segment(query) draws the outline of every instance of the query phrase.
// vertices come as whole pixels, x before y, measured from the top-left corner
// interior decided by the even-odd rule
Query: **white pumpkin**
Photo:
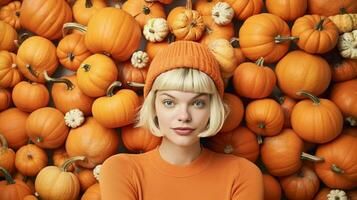
[[[234,16],[234,11],[233,9],[228,3],[224,2],[217,2],[213,8],[211,14],[213,19],[216,24],[221,25],[225,25],[229,24]]]
[[[93,174],[96,180],[99,181],[100,176],[100,172],[102,164],[100,164],[96,166],[93,170]]]
[[[149,57],[147,53],[143,51],[138,51],[133,53],[131,59],[131,63],[134,67],[139,68],[143,68],[147,66],[149,61]]]
[[[334,189],[335,190],[331,190],[329,194],[327,194],[327,199],[329,200],[333,200],[337,199],[342,200],[348,200],[347,194],[342,190]]]
[[[159,42],[163,41],[168,34],[169,32],[169,28],[166,19],[162,18],[152,18],[148,20],[143,29],[143,32],[145,39],[151,42]]]
[[[339,50],[342,57],[347,58],[353,59],[357,59],[357,30],[355,30],[351,32],[347,32],[339,36],[339,40],[337,46]]]
[[[66,113],[64,117],[65,123],[68,127],[73,128],[79,127],[84,121],[84,115],[82,111],[78,109],[73,109],[67,112]]]

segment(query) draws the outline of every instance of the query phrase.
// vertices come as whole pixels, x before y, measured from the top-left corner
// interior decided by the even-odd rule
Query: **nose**
[[[191,115],[189,111],[187,106],[182,106],[179,111],[178,116],[177,118],[179,122],[186,122],[186,123],[191,121],[192,120]]]

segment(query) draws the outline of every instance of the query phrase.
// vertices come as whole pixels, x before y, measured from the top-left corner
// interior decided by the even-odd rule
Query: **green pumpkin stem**
[[[315,29],[319,31],[322,31],[323,29],[323,25],[325,18],[323,18],[318,22],[320,23],[316,24]]]
[[[141,83],[133,82],[127,82],[127,85],[133,87],[143,88],[145,84]]]
[[[67,55],[67,57],[72,63],[75,57],[75,55],[71,52],[70,51]]]
[[[357,118],[353,117],[354,116],[348,116],[350,117],[346,117],[345,120],[346,121],[351,125],[349,126],[357,126]]]
[[[167,43],[169,44],[175,41],[176,40],[176,36],[172,33],[170,32],[167,37]]]
[[[89,72],[91,67],[89,64],[84,64],[80,67],[83,68],[85,72]]]
[[[87,27],[81,24],[72,22],[68,22],[63,25],[62,31],[62,35],[65,36],[68,34],[69,30],[74,29],[75,29],[83,33],[86,33],[87,31]]]
[[[285,36],[277,35],[275,38],[275,43],[279,44],[284,42],[286,41],[290,41],[299,39],[299,37],[291,36]]]
[[[232,145],[230,143],[228,146],[227,144],[224,148],[224,153],[226,154],[230,154],[234,152],[234,149]]]
[[[8,149],[8,143],[5,137],[5,136],[0,133],[0,140],[2,147],[0,148],[4,149]]]
[[[264,122],[259,122],[258,127],[262,129],[266,128],[265,127],[265,126]]]
[[[33,68],[30,64],[26,64],[25,66],[30,73],[35,77],[37,78],[38,76],[38,74]]]
[[[343,174],[344,172],[345,171],[337,166],[338,165],[332,164],[330,168],[332,171],[338,174]]]
[[[230,39],[230,44],[231,44],[233,48],[239,48],[240,47],[239,42],[239,38],[233,37]]]
[[[0,166],[0,171],[4,176],[6,180],[8,185],[13,184],[15,184],[16,183],[14,179],[12,178],[10,173],[4,168]]]
[[[35,139],[37,143],[39,143],[43,142],[43,138],[41,137],[36,137],[36,139]]]
[[[85,156],[77,156],[70,158],[63,163],[60,167],[61,171],[66,172],[67,172],[68,167],[73,163],[80,160],[81,161],[83,161],[85,158]]]
[[[142,13],[146,15],[150,14],[151,11],[149,7],[148,6],[144,6],[142,9]]]
[[[262,144],[263,144],[263,139],[261,135],[257,135],[257,137],[256,135],[257,141],[259,145]]]
[[[15,14],[17,17],[20,17],[20,11],[16,11]]]
[[[48,76],[47,71],[45,71],[43,72],[44,76],[44,77],[47,82],[60,83],[65,83],[67,87],[67,90],[71,90],[74,89],[75,86],[74,85],[70,80],[63,78],[50,78],[52,77]]]
[[[296,92],[296,94],[300,96],[304,96],[310,98],[313,102],[314,105],[319,105],[320,103],[320,102],[319,98],[310,93],[306,91],[302,91],[304,90]]]
[[[85,6],[86,8],[90,8],[93,7],[93,4],[91,0],[86,0],[85,2]]]
[[[348,13],[345,7],[343,7],[339,9],[339,13],[342,14],[348,14]]]
[[[108,88],[106,93],[108,97],[112,97],[114,94],[114,89],[118,87],[121,87],[122,85],[123,84],[119,81],[114,81]]]
[[[264,64],[264,59],[265,58],[261,57],[256,61],[256,65],[260,66],[261,68]]]
[[[323,162],[324,160],[324,158],[315,156],[310,154],[308,154],[304,152],[302,152],[301,155],[301,159],[304,160],[308,160],[314,162]]]
[[[286,98],[285,96],[276,96],[276,100],[277,100],[279,104],[283,104]]]

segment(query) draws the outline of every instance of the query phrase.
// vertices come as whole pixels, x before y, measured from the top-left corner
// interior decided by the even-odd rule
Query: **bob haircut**
[[[163,136],[158,125],[155,108],[155,100],[157,91],[166,90],[177,90],[187,92],[205,93],[210,95],[210,117],[207,125],[207,129],[198,135],[200,137],[208,137],[217,134],[222,127],[229,111],[227,107],[223,102],[212,79],[205,73],[192,68],[177,68],[165,72],[159,75],[154,82],[150,91],[144,101],[139,113],[137,127],[143,126],[149,130],[156,136],[161,137]]]

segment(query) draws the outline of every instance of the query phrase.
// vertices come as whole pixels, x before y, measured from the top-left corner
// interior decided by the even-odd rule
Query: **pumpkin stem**
[[[348,14],[348,13],[345,7],[343,7],[339,9],[340,14]]]
[[[16,11],[15,14],[17,17],[20,17],[20,11]]]
[[[143,88],[145,84],[141,83],[133,82],[127,82],[127,86],[128,85],[132,87],[136,87]]]
[[[85,3],[85,7],[87,8],[91,8],[93,5],[91,0],[86,0]]]
[[[117,87],[121,87],[122,85],[123,84],[119,81],[114,81],[108,88],[106,94],[108,95],[106,96],[112,97],[114,94],[114,89]]]
[[[296,94],[300,96],[304,96],[310,98],[313,102],[314,105],[319,105],[320,103],[320,102],[319,98],[310,93],[306,91],[301,90],[301,91],[296,92]]]
[[[296,175],[299,177],[302,177],[300,178],[304,177],[304,173],[302,169],[300,169],[297,173]]]
[[[301,155],[301,159],[304,160],[308,160],[314,162],[323,162],[324,160],[324,158],[315,156],[310,154],[308,154],[304,152],[302,152]]]
[[[357,126],[357,119],[351,116],[348,117],[344,119],[351,125],[349,126]]]
[[[344,172],[345,171],[337,166],[338,165],[332,164],[330,168],[332,171],[338,174],[343,174]]]
[[[85,156],[76,156],[71,158],[70,158],[63,163],[60,167],[61,171],[66,172],[67,172],[67,170],[70,165],[76,161],[79,161],[77,160],[83,161],[85,158]]]
[[[299,37],[291,36],[285,36],[277,35],[275,38],[275,43],[279,44],[284,42],[286,41],[290,41],[299,39]]]
[[[5,136],[0,133],[0,141],[3,149],[8,149],[8,143],[5,137]]]
[[[322,31],[323,29],[323,25],[325,18],[323,18],[318,22],[320,23],[316,24],[315,29],[319,31]]]
[[[43,138],[41,137],[36,137],[36,142],[39,143],[43,142]]]
[[[186,9],[190,11],[192,10],[192,0],[187,0],[186,3]]]
[[[175,35],[172,33],[170,31],[167,37],[167,43],[169,44],[175,41],[176,39]]]
[[[50,78],[52,77],[48,76],[47,71],[45,71],[43,72],[45,80],[49,82],[58,83],[65,83],[67,87],[67,90],[71,90],[74,89],[75,86],[74,85],[70,80],[63,78]]]
[[[12,63],[11,68],[14,69],[18,67],[19,66],[15,63]]]
[[[86,33],[87,31],[87,27],[78,23],[68,22],[63,25],[62,32],[63,37],[67,35],[69,31],[69,30],[74,29],[75,29],[83,33]]]
[[[257,137],[256,135],[257,141],[259,145],[263,144],[263,139],[261,135],[257,135]]]
[[[149,7],[147,6],[143,6],[142,11],[142,13],[146,15],[150,14],[151,11]]]
[[[13,184],[15,184],[15,180],[12,178],[10,173],[4,168],[0,166],[0,171],[4,176],[8,185]]]
[[[227,144],[224,148],[224,153],[227,154],[231,154],[234,150],[233,146],[230,144],[228,146]]]
[[[71,52],[70,51],[67,55],[67,57],[72,63],[75,57],[75,55]]]
[[[280,103],[278,104],[283,104],[286,98],[285,96],[276,96],[276,100]]]
[[[265,126],[264,122],[259,122],[258,127],[262,129],[266,127]]]
[[[240,47],[239,42],[239,38],[233,37],[230,39],[230,44],[231,44],[233,48],[239,48]]]
[[[30,64],[26,64],[25,66],[30,73],[37,78],[38,76],[38,74],[33,68]]]
[[[261,57],[256,61],[256,65],[260,66],[261,67],[262,67],[264,63],[264,59],[265,58]]]
[[[91,66],[88,64],[84,64],[81,66],[85,71],[86,72],[90,71]]]

